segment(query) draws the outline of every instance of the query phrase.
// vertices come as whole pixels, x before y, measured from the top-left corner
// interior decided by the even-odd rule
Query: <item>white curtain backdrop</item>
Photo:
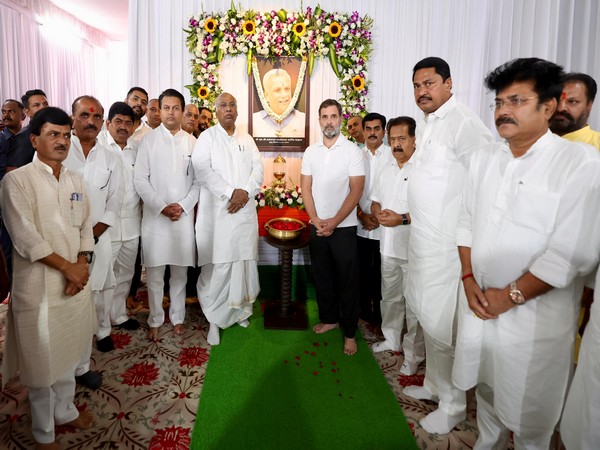
[[[108,51],[109,41],[103,33],[82,23],[47,0],[0,0],[0,97],[2,101],[9,98],[19,99],[29,89],[40,88],[46,92],[50,104],[70,111],[72,101],[79,95],[90,94],[95,95],[107,109],[111,76]],[[123,75],[128,68],[122,67]]]

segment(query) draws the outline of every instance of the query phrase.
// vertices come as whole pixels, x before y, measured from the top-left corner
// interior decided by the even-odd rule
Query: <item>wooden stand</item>
[[[284,241],[274,238],[268,233],[266,237],[266,242],[279,250],[281,258],[280,273],[280,301],[266,301],[264,309],[264,328],[269,329],[294,330],[306,330],[308,327],[308,319],[306,311],[306,304],[297,301],[291,302],[292,276],[293,250],[300,249],[308,245],[310,235],[307,229],[300,236],[292,240]]]

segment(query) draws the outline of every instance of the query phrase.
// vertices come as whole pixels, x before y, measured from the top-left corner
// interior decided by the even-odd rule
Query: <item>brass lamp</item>
[[[280,153],[274,160],[273,171],[273,175],[277,180],[275,183],[279,185],[284,185],[285,183],[284,179],[286,172],[286,161]]]

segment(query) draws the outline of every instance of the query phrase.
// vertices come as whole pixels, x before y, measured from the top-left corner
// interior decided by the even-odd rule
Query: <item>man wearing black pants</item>
[[[341,105],[337,101],[330,99],[324,101],[319,108],[319,120],[323,135],[323,140],[307,148],[303,158],[301,174],[301,185],[305,207],[311,221],[310,251],[320,320],[312,329],[319,334],[324,333],[341,325],[344,335],[344,354],[353,355],[358,351],[355,336],[358,320],[359,298],[359,270],[356,239],[356,230],[358,222],[356,214],[356,206],[362,194],[365,180],[365,170],[363,157],[360,149],[340,134],[342,119]]]

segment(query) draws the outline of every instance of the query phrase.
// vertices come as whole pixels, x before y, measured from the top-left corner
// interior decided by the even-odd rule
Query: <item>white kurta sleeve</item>
[[[182,207],[186,214],[190,214],[193,210],[199,198],[200,187],[196,180],[194,179],[187,194],[183,199],[177,203]],[[191,176],[194,177],[194,175],[192,172]]]
[[[471,248],[472,244],[472,211],[474,192],[473,186],[472,171],[468,170],[466,175],[466,179],[463,185],[463,190],[455,237],[456,245],[462,247],[467,247]],[[469,167],[474,165],[476,162],[472,159],[470,162]]]
[[[9,172],[3,179],[2,192],[2,216],[12,240],[15,250],[22,256],[32,262],[36,261],[52,254],[53,250],[49,243],[39,233],[34,221],[34,212],[33,201],[28,194],[23,186],[18,183]]]
[[[122,175],[122,166],[118,158],[108,151],[110,150],[103,150],[109,153],[111,157],[109,161],[111,173],[110,179],[107,187],[108,193],[104,212],[99,222],[103,223],[109,226],[113,226],[118,219],[122,207],[124,196],[124,187]]]
[[[258,193],[262,184],[264,172],[264,167],[260,153],[253,139],[250,136],[247,140],[252,153],[252,167],[250,175],[246,184],[243,188],[247,193],[248,191],[249,198],[255,197]]]
[[[561,200],[558,208],[556,226],[552,234],[546,251],[536,259],[530,268],[530,272],[537,277],[556,288],[561,288],[570,284],[574,277],[585,275],[593,270],[598,261],[600,250],[600,186],[600,157],[593,153],[594,157],[584,160],[566,185],[561,195]]]
[[[465,167],[468,167],[470,158],[475,151],[484,147],[493,141],[491,133],[478,118],[469,118],[460,122],[460,126],[456,134],[456,154],[458,158]]]
[[[150,183],[150,145],[151,137],[147,136],[140,144],[134,170],[134,185],[136,190],[143,201],[147,209],[151,211],[155,216],[159,216],[163,210],[167,205],[159,196]]]
[[[197,141],[195,150],[192,155],[192,161],[194,168],[196,178],[201,186],[207,189],[211,194],[217,198],[230,198],[235,188],[229,183],[219,174],[212,168],[212,151],[224,151],[216,148],[219,144],[212,134],[205,131],[200,136]]]

